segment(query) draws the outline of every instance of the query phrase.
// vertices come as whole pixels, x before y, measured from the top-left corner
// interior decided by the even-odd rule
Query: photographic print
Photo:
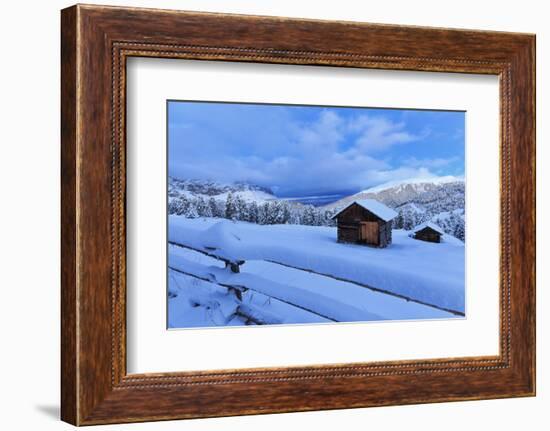
[[[465,318],[465,112],[429,110],[187,101],[167,101],[167,211],[168,215],[167,320],[168,329],[268,325],[278,325]]]

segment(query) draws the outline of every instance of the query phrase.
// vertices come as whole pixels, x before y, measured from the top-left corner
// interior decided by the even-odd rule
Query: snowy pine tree
[[[461,223],[457,223],[454,229],[453,235],[457,238],[463,241],[465,240],[465,233],[464,224],[463,222]]]
[[[306,225],[314,226],[316,223],[316,212],[313,206],[309,205],[306,205],[301,218],[301,224]]]
[[[188,218],[198,218],[199,214],[197,208],[197,201],[195,200],[188,200],[188,204],[187,207],[182,215],[183,215]]]
[[[167,211],[168,209],[168,214],[177,214],[178,210],[178,205],[179,203],[177,198],[171,200],[170,201],[169,199]]]
[[[225,207],[225,215],[224,213],[225,218],[232,220],[234,220],[236,215],[236,207],[234,198],[232,193],[230,191],[227,196]]]
[[[269,224],[269,205],[266,201],[259,207],[258,216],[258,223],[263,225],[268,224]]]
[[[398,215],[393,221],[393,228],[396,229],[403,229],[403,223],[404,223],[403,219],[403,215],[401,211],[399,211]]]
[[[171,214],[180,215],[184,215],[187,213],[189,205],[189,200],[184,196],[180,196],[182,197],[175,198],[170,201],[168,205],[168,213]]]
[[[290,205],[286,202],[283,202],[282,217],[282,224],[286,224],[290,223],[291,217]]]
[[[258,218],[259,214],[258,213],[259,211],[257,203],[253,200],[248,207],[248,217],[247,221],[251,222],[252,223],[258,223]]]
[[[211,217],[212,215],[210,210],[210,206],[208,204],[202,196],[201,196],[197,199],[196,203],[197,213],[199,217]]]
[[[237,220],[246,221],[247,215],[247,204],[244,200],[240,195],[237,195],[234,199],[235,212],[233,218],[235,220]]]
[[[269,207],[270,205],[271,224],[282,224],[283,222],[283,213],[282,202],[280,201],[271,201]]]
[[[222,215],[218,204],[216,200],[212,197],[210,197],[208,201],[209,210],[211,215],[211,217],[221,217]]]

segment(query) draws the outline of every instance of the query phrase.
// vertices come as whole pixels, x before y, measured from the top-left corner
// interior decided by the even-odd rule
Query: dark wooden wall
[[[392,221],[387,222],[381,221],[379,225],[380,230],[380,234],[379,238],[380,242],[379,247],[386,247],[392,243]]]
[[[428,227],[425,228],[415,233],[414,238],[420,240],[429,242],[440,243],[441,241],[441,234],[432,229]]]
[[[360,230],[359,226],[354,226],[342,225],[338,222],[337,231],[337,238],[338,242],[351,243],[359,242],[359,230]]]

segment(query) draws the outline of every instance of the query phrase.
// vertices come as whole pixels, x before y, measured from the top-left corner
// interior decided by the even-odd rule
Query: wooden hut
[[[431,222],[426,222],[419,225],[413,229],[413,238],[419,240],[436,243],[441,243],[441,237],[445,232],[437,225]]]
[[[398,215],[395,211],[381,203],[373,199],[363,199],[354,201],[346,207],[333,216],[337,221],[337,234],[338,242],[363,244],[381,247],[385,247],[392,243],[392,220]]]

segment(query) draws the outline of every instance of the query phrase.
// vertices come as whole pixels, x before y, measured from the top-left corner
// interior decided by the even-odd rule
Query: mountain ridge
[[[413,203],[420,204],[433,201],[438,198],[444,198],[448,195],[464,194],[465,183],[463,178],[447,176],[428,179],[413,179],[390,182],[361,191],[324,206],[325,209],[340,209],[348,205],[355,200],[364,199],[375,199],[395,209],[408,203]]]
[[[169,175],[168,180],[168,194],[169,198],[174,198],[184,196],[188,198],[197,198],[201,196],[208,198],[212,197],[216,199],[225,199],[229,193],[235,194],[248,201],[256,200],[262,202],[268,200],[277,199],[272,190],[268,188],[245,182],[226,183],[210,180],[184,179],[180,179]]]
[[[405,185],[422,184],[432,184],[436,185],[455,182],[464,182],[464,178],[455,176],[447,175],[449,176],[427,177],[417,177],[409,178],[401,180],[396,180],[383,183],[363,190],[357,193],[374,193],[382,191],[387,189]]]

